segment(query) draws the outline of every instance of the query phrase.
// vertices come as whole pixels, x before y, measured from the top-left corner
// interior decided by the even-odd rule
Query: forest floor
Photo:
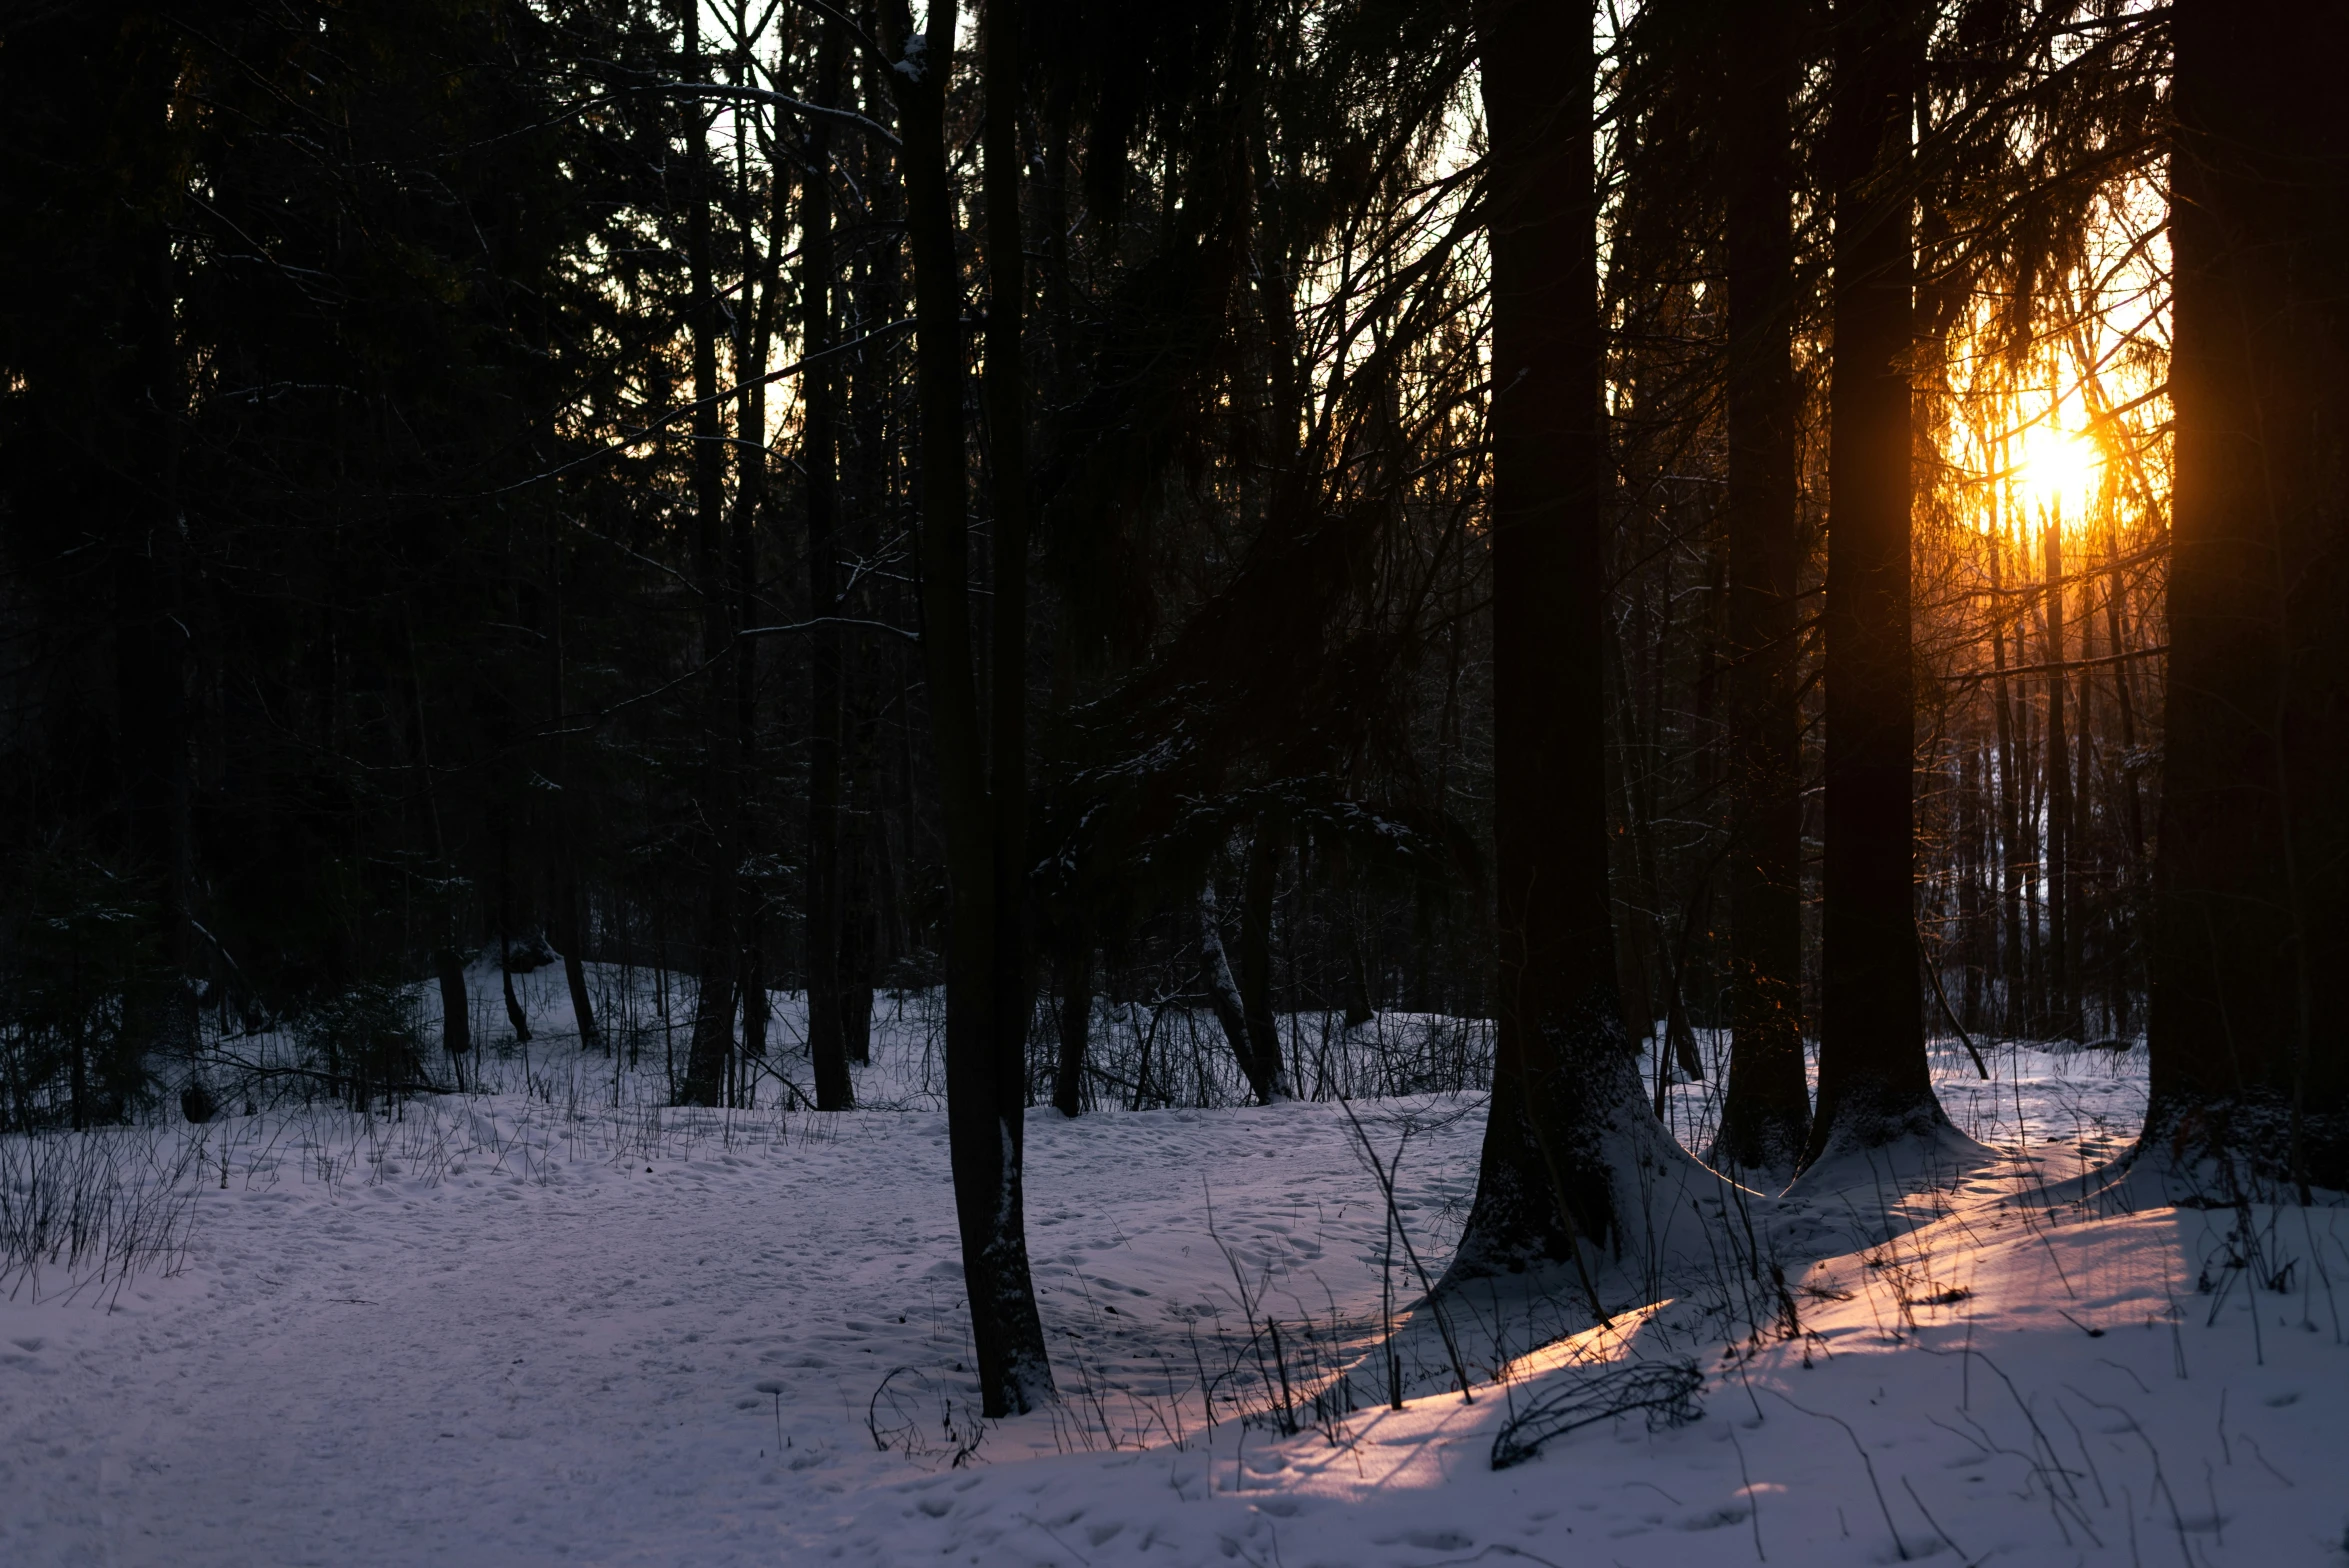
[[[1421,1319],[1402,1322],[1405,1366],[1371,1353],[1419,1294],[1364,1154],[1397,1155],[1397,1211],[1421,1261],[1440,1271],[1473,1185],[1483,1106],[1473,1096],[1029,1117],[1029,1235],[1063,1403],[1015,1421],[978,1420],[940,1113],[926,1103],[929,1036],[901,1021],[879,1031],[862,1097],[907,1108],[825,1117],[797,1111],[687,1112],[653,1106],[597,1059],[548,1038],[503,1093],[412,1102],[395,1118],[289,1106],[188,1129],[196,1159],[144,1147],[190,1204],[161,1261],[128,1278],[58,1265],[0,1290],[0,1564],[596,1564],[839,1563],[1396,1565],[1984,1562],[2224,1565],[2349,1562],[2349,1353],[2335,1288],[2349,1294],[2349,1231],[2340,1208],[2184,1207],[2105,1171],[2142,1112],[2141,1055],[1999,1049],[1986,1085],[1959,1054],[1940,1073],[1953,1120],[1978,1139],[1927,1170],[1856,1172],[1743,1216],[1782,1268],[1784,1294],[1726,1268],[1590,1333],[1555,1339],[1578,1310],[1568,1281],[1455,1296],[1449,1327],[1473,1403]],[[1555,1437],[1528,1463],[1492,1470],[1494,1440],[1512,1421],[1620,1387],[1623,1365],[1696,1369],[1682,1423],[1618,1414]]]

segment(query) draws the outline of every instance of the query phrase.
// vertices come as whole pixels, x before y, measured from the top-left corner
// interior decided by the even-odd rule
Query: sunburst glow
[[[2104,456],[2093,441],[2049,422],[2033,426],[2022,438],[2020,459],[2016,471],[2019,500],[2028,516],[2044,515],[2084,520],[2102,481]]]

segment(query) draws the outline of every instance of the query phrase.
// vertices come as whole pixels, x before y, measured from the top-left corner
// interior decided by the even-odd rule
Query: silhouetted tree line
[[[775,1091],[760,1064],[804,1048],[814,1105],[849,1109],[879,987],[944,983],[950,1136],[982,1381],[992,1410],[1049,1395],[1018,1206],[1023,1108],[1087,1105],[1095,998],[1181,997],[1214,1015],[1257,1099],[1296,1092],[1278,1015],[1408,1009],[1494,1018],[1493,1114],[1461,1271],[1625,1243],[1625,1161],[1649,1161],[1668,1077],[1727,1072],[1717,1168],[1772,1173],[1938,1129],[1928,1035],[2152,1043],[2152,1145],[2299,1186],[2349,1182],[2349,1048],[2322,986],[2344,955],[2343,449],[2344,149],[2321,74],[2345,27],[2328,8],[2075,0],[1663,0],[1595,13],[1516,0],[1214,0],[1191,6],[613,0],[139,4],[47,0],[0,20],[0,724],[7,1035],[0,1127],[121,1119],[218,1039],[320,1017],[422,981],[444,1002],[440,1051],[394,1051],[364,1082],[463,1081],[466,964],[563,960],[586,1045],[600,1044],[584,961],[628,961],[691,979],[681,1102],[719,1106]],[[2044,482],[2056,425],[2095,463],[2072,493]],[[775,991],[805,992],[806,1041],[777,1037]]]

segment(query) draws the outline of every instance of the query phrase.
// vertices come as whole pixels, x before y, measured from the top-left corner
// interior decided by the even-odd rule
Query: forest
[[[0,1556],[13,1561],[959,1561],[1706,1562],[2340,1560],[2349,1518],[2306,1471],[2340,1462],[2349,1149],[2349,569],[2349,8],[2329,0],[1192,0],[0,0],[0,1340]],[[101,1389],[126,1365],[177,1389],[152,1410]]]

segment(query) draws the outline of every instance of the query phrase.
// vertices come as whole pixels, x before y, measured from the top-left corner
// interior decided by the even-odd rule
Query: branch
[[[902,147],[899,138],[880,124],[854,111],[815,104],[767,89],[744,85],[668,82],[627,90],[639,92],[652,92],[674,97],[713,99],[764,104],[834,121],[862,131],[880,139],[893,148]]]
[[[1986,670],[1943,675],[1938,679],[1952,684],[2001,679],[2036,674],[2060,673],[2125,662],[2133,659],[2168,654],[2170,644],[2157,645],[2089,658],[2046,662],[1997,670]]]
[[[808,356],[781,369],[722,390],[711,396],[678,406],[655,421],[569,461],[501,487],[467,496],[435,496],[441,500],[481,500],[500,496],[561,475],[589,463],[634,447],[700,408],[725,402],[750,388],[784,380],[825,359],[854,350],[912,326],[914,318],[908,317],[884,325],[858,338]]]
[[[798,622],[740,629],[735,636],[740,639],[795,633],[826,626],[860,627],[885,632],[916,644],[921,642],[920,633],[875,620],[833,616],[823,616]]]

